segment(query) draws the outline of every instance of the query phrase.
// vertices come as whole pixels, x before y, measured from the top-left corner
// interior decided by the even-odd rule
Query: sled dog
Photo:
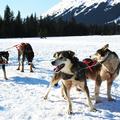
[[[75,57],[75,53],[73,51],[67,50],[69,51],[61,51],[57,52],[54,54],[55,60],[51,62],[54,67],[55,65],[55,70],[54,68],[55,73],[53,78],[51,82],[47,92],[44,98],[45,99],[47,99],[48,94],[52,86],[54,86],[61,78],[62,82],[62,87],[63,87],[62,91],[64,96],[65,96],[68,103],[68,111],[67,109],[68,114],[71,114],[72,112],[72,106],[70,96],[70,90],[72,86],[75,86],[80,87],[81,90],[86,94],[89,106],[91,111],[95,111],[96,110],[93,105],[90,98],[89,91],[86,80],[87,79],[86,77],[84,68],[86,67],[86,64],[82,63],[84,62],[79,61],[77,57]]]
[[[24,72],[24,65],[25,57],[27,59],[28,63],[29,66],[30,64],[30,72],[33,72],[32,67],[33,69],[33,65],[32,62],[34,57],[34,53],[32,47],[29,43],[21,43],[14,46],[17,48],[18,52],[18,66],[17,70],[20,70],[20,62],[21,64],[21,72]],[[21,58],[22,55],[22,60]]]
[[[103,48],[97,50],[95,54],[91,56],[91,59],[96,60],[100,65],[101,63],[101,68],[100,72],[97,77],[97,79],[95,79],[95,96],[96,102],[99,102],[100,100],[99,98],[100,88],[102,81],[105,80],[107,81],[107,95],[108,101],[112,101],[114,100],[111,95],[111,88],[113,81],[119,74],[120,66],[120,60],[117,54],[114,52],[108,49],[109,48],[109,44],[106,44],[106,45],[102,47]]]

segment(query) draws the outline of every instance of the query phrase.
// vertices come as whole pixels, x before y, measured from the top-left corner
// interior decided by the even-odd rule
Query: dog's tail
[[[14,46],[4,49],[7,50],[11,49],[15,47],[17,48],[18,45],[14,45]]]

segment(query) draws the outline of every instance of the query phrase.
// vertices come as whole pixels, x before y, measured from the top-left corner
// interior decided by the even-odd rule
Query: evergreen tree
[[[10,9],[8,5],[7,5],[5,10],[4,13],[4,20],[3,31],[4,37],[12,37],[14,33],[14,26],[13,28],[14,24],[14,15],[12,11]]]
[[[14,29],[15,33],[14,36],[17,37],[22,37],[24,33],[24,31],[21,17],[20,11],[18,11],[18,13],[15,19],[14,24]]]

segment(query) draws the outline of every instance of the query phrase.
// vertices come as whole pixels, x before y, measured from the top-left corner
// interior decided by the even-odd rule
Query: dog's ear
[[[58,57],[58,52],[54,53],[53,57],[56,58]]]
[[[101,49],[105,51],[106,50],[109,48],[109,44],[107,44]]]
[[[69,52],[70,56],[74,56],[75,54],[75,52],[69,50]]]

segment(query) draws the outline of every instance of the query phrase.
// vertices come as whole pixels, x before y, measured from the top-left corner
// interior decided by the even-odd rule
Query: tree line
[[[4,16],[3,19],[0,15],[0,38],[7,38],[26,37],[38,37],[57,36],[73,36],[92,35],[115,35],[120,34],[120,25],[115,24],[97,25],[86,25],[82,23],[77,23],[74,18],[70,18],[72,19],[69,21],[65,21],[61,19],[63,18],[55,19],[50,19],[53,17],[48,16],[44,18],[40,17],[39,19],[36,15],[37,14],[31,14],[31,16],[27,16],[25,19],[21,18],[21,14],[19,10],[18,13],[15,17],[13,12],[8,5],[7,5],[4,12]]]

